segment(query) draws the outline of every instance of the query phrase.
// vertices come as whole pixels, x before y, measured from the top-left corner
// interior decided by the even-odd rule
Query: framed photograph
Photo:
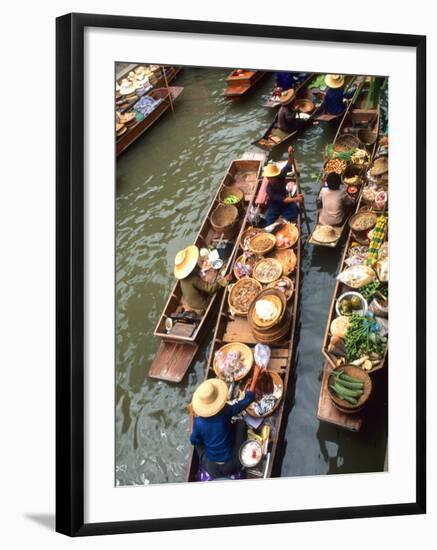
[[[425,177],[426,173],[425,92],[425,36],[69,13],[57,19],[57,408],[57,531],[72,536],[202,528],[426,513],[425,394]]]

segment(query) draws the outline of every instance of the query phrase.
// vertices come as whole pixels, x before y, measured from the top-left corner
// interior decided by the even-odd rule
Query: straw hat
[[[199,255],[199,249],[194,245],[190,245],[183,250],[178,252],[175,258],[174,274],[177,279],[183,279],[189,275],[193,270],[197,263]]]
[[[225,382],[220,379],[217,378],[204,381],[194,392],[192,400],[192,404],[195,414],[202,417],[209,417],[213,416],[222,410],[226,403],[228,392],[228,388]]]
[[[320,225],[313,231],[313,237],[317,242],[327,243],[335,241],[338,237],[337,233],[333,227],[329,225]]]
[[[269,163],[265,168],[263,174],[263,176],[268,178],[273,177],[278,177],[281,171],[279,167],[276,163]]]
[[[328,87],[333,88],[339,88],[343,86],[344,82],[344,77],[341,75],[332,74],[328,74],[325,78],[325,82]]]
[[[290,89],[283,92],[282,93],[279,99],[280,104],[282,105],[286,105],[290,103],[294,99],[295,93],[293,89]]]
[[[370,170],[370,175],[373,176],[380,176],[388,172],[388,161],[387,157],[379,157],[379,158],[375,160],[371,169]]]
[[[131,94],[135,91],[135,87],[133,86],[131,81],[125,78],[124,78],[121,83],[119,91],[121,95],[127,95]]]

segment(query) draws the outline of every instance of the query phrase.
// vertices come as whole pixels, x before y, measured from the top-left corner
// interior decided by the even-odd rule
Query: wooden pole
[[[164,66],[161,66],[162,73],[163,75],[166,88],[167,88],[170,105],[172,112],[174,112],[173,100],[172,99],[171,91],[170,91],[166,75]]]
[[[303,213],[307,229],[308,234],[309,236],[311,232],[307,213],[304,200],[304,196],[301,204],[302,212]],[[294,155],[294,152],[293,154],[293,158],[292,160],[294,172],[296,177],[296,181],[298,194],[300,194],[301,190],[299,180],[298,171]]]

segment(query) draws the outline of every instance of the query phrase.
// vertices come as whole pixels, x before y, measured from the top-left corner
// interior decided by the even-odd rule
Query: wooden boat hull
[[[234,100],[246,95],[254,89],[256,85],[260,83],[267,75],[268,71],[246,71],[240,76],[236,75],[234,70],[226,79],[227,87],[223,92],[224,99]]]
[[[164,114],[171,106],[169,95],[169,91],[171,95],[171,101],[174,102],[183,91],[183,87],[169,87],[169,89],[165,88],[158,88],[154,89],[148,94],[155,99],[162,99],[161,103],[141,121],[130,128],[116,141],[116,153],[118,157],[121,154],[133,143]]]
[[[300,284],[300,270],[301,242],[300,237],[294,248],[297,258],[297,265],[292,277],[294,278],[295,292],[287,307],[291,317],[288,333],[282,342],[270,345],[272,353],[268,369],[278,373],[283,378],[284,392],[282,400],[275,412],[269,417],[269,421],[272,425],[272,441],[269,453],[265,460],[263,476],[248,473],[246,477],[272,477],[277,464],[278,452],[282,436],[284,411],[287,404],[287,393],[294,365],[295,337],[298,315]],[[230,313],[226,294],[222,299],[211,348],[208,364],[205,374],[205,379],[216,376],[212,367],[215,353],[223,344],[233,341],[237,341],[253,347],[257,342],[252,333],[247,319],[239,317],[233,317]],[[192,482],[197,481],[199,465],[197,452],[192,449],[187,469],[187,481]],[[300,214],[297,222],[300,232],[301,226]]]
[[[204,337],[208,328],[208,322],[218,307],[222,289],[213,295],[203,316],[195,326],[191,325],[192,331],[184,333],[172,331],[168,332],[166,328],[166,319],[176,312],[181,304],[181,286],[177,280],[172,290],[154,331],[154,335],[161,338],[162,342],[151,366],[149,372],[149,376],[172,382],[180,382],[193,361],[200,343]],[[232,184],[238,186],[244,193],[244,208],[240,215],[228,261],[224,268],[228,272],[235,254],[238,249],[238,242],[258,188],[261,169],[265,159],[258,154],[258,158],[246,159],[240,159],[232,161],[217,191],[194,243],[200,248],[204,247],[220,238],[219,234],[215,232],[210,223],[210,218],[213,211],[220,202],[220,193],[223,188]]]

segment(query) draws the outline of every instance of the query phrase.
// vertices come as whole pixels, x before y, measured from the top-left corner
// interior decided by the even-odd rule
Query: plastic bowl
[[[349,291],[344,293],[337,299],[335,307],[338,316],[346,315],[346,316],[354,314],[361,315],[365,315],[368,309],[368,305],[366,300],[359,292]],[[352,296],[356,296],[360,299],[362,306],[360,309],[352,309],[350,313],[342,313],[339,306],[341,302],[344,298],[351,298]]]

